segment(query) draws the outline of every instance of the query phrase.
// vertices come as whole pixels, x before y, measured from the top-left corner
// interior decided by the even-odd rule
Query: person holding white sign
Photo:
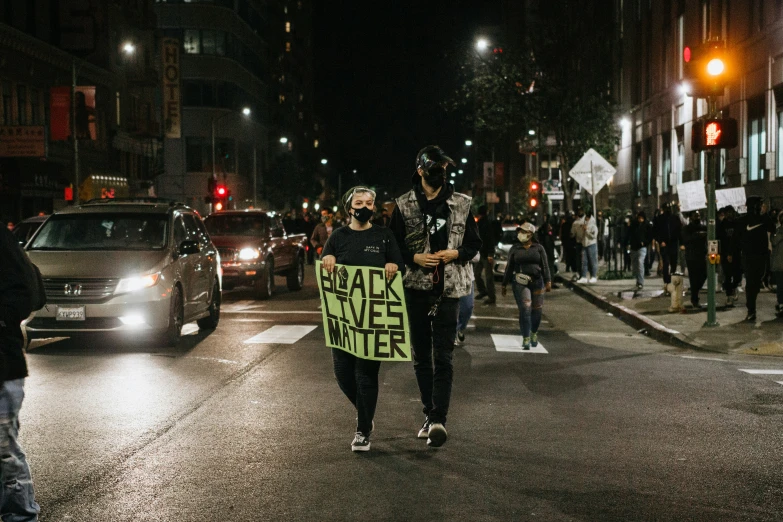
[[[336,263],[345,265],[375,267],[385,269],[387,279],[391,280],[404,266],[402,255],[392,232],[387,228],[373,225],[370,221],[374,214],[375,192],[368,188],[359,186],[351,189],[343,196],[343,204],[347,214],[352,217],[350,225],[335,230],[327,240],[322,253],[322,266],[327,272],[332,273]],[[369,451],[371,434],[378,395],[378,377],[381,361],[360,358],[343,350],[332,348],[334,371],[339,387],[357,410],[357,429],[351,445],[352,452]]]

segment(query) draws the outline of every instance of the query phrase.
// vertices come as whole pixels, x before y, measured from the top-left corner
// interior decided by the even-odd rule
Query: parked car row
[[[245,285],[253,286],[257,298],[265,299],[274,295],[274,275],[286,275],[289,290],[300,290],[304,284],[305,235],[287,235],[279,215],[261,210],[235,211],[214,214],[203,220],[195,210],[178,203],[147,198],[123,200],[102,200],[68,208],[49,216],[39,216],[21,223],[12,231],[24,245],[29,256],[42,272],[48,303],[26,325],[28,338],[35,338],[92,334],[121,334],[137,339],[152,339],[170,346],[177,345],[184,324],[195,320],[200,329],[215,329],[219,323],[222,289]]]

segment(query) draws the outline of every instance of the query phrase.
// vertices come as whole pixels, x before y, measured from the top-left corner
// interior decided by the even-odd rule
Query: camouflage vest
[[[405,240],[406,246],[411,253],[429,253],[430,249],[429,232],[425,222],[425,217],[419,207],[414,189],[396,199],[396,203],[404,219],[406,231]],[[449,219],[446,225],[450,231],[448,237],[447,249],[456,249],[461,246],[465,230],[465,225],[470,209],[471,198],[462,194],[454,192],[446,202],[451,210]],[[470,267],[455,260],[445,266],[444,297],[457,298],[468,295],[471,290]],[[418,290],[429,290],[433,289],[432,272],[424,271],[420,265],[408,266],[403,282],[406,288]]]

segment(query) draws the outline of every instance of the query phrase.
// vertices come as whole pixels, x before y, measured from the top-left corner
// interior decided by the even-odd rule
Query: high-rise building
[[[720,152],[719,172],[716,178],[717,188],[745,187],[747,195],[762,195],[769,198],[773,207],[783,206],[783,63],[778,58],[783,52],[783,3],[771,0],[733,2],[726,0],[671,0],[651,2],[620,2],[615,1],[617,54],[614,84],[622,110],[622,141],[618,153],[618,170],[611,188],[616,207],[653,209],[663,203],[677,200],[677,185],[685,182],[705,179],[707,167],[705,153],[691,151],[691,131],[693,122],[707,113],[707,101],[690,97],[684,84],[684,51],[686,47],[695,51],[702,42],[711,39],[725,41],[734,58],[730,63],[730,83],[716,105],[725,116],[737,119],[739,126],[739,147]]]

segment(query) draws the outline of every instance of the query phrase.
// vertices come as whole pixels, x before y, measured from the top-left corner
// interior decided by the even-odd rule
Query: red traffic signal
[[[218,185],[215,190],[216,195],[219,197],[225,197],[227,194],[227,189],[225,185]]]
[[[529,198],[528,205],[531,209],[535,209],[539,205],[541,197],[541,183],[537,180],[531,180],[529,184]]]
[[[691,147],[693,151],[698,152],[713,149],[729,149],[738,146],[738,125],[736,120],[732,118],[722,118],[716,119],[712,118],[694,122],[692,130],[692,142]]]

